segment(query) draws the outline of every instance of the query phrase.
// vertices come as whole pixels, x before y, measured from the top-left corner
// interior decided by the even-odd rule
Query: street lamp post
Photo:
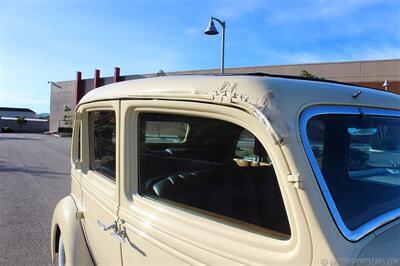
[[[207,28],[204,33],[208,35],[216,35],[219,33],[215,26],[214,21],[214,20],[218,22],[221,25],[222,29],[222,42],[221,61],[221,74],[224,74],[224,59],[225,41],[225,33],[226,23],[223,21],[217,18],[211,17]]]

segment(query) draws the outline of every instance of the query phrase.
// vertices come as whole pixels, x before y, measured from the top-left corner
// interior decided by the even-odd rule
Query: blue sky
[[[37,112],[49,112],[50,90],[47,81],[74,80],[77,69],[83,72],[83,78],[92,78],[95,67],[101,69],[101,75],[112,75],[114,66],[121,66],[121,75],[156,72],[160,69],[167,71],[218,68],[220,63],[220,36],[205,36],[203,32],[211,15],[227,21],[225,67],[234,67],[340,61],[400,58],[400,0],[358,0],[246,1],[192,1],[188,0],[154,1],[64,1],[48,0],[36,1],[0,0],[0,106],[28,107]]]

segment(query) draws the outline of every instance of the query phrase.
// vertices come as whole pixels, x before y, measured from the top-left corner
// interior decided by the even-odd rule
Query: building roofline
[[[18,111],[29,112],[37,114],[35,113],[37,112],[35,112],[32,110],[28,108],[24,108],[12,107],[0,107],[0,111]]]

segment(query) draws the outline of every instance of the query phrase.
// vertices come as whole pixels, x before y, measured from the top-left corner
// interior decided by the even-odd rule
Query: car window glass
[[[308,129],[313,129],[307,132],[309,139],[310,145],[317,162],[319,167],[322,168],[323,159],[323,155],[325,138],[325,124],[322,120],[313,119],[308,122]]]
[[[149,121],[147,124],[146,137],[146,142],[157,143],[180,143],[184,141],[187,133],[189,129],[188,123],[177,122],[163,121]]]
[[[290,229],[285,209],[273,165],[265,162],[269,157],[259,141],[250,132],[235,124],[220,120],[205,118],[173,115],[142,113],[139,117],[139,192],[142,196],[154,199],[190,212],[239,227],[243,229],[270,234],[282,239],[287,239],[290,235]],[[154,123],[165,122],[188,125],[189,131],[184,142],[155,143],[148,138],[149,132],[154,130]],[[242,157],[250,156],[251,163],[245,164],[239,162],[238,151]]]
[[[91,135],[93,138],[90,142],[90,169],[100,173],[112,180],[115,181],[115,177],[116,135],[116,130],[115,111],[94,111],[89,113],[89,119]]]
[[[240,166],[268,166],[273,165],[269,157],[265,150],[262,146],[260,142],[255,137],[252,133],[247,130],[243,130],[237,142],[235,152],[235,162]]]
[[[255,157],[254,147],[255,145],[255,137],[249,131],[245,130],[244,130],[240,136],[237,143],[235,153],[236,156],[240,158],[245,158],[254,159]]]
[[[313,117],[307,122],[307,136],[320,171],[344,223],[350,230],[354,230],[379,216],[392,211],[400,207],[399,201],[400,197],[400,119],[396,117],[365,116],[353,115],[326,114]]]

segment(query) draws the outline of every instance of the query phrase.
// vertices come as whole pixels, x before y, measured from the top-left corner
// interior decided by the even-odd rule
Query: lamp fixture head
[[[381,85],[384,87],[388,87],[389,85],[389,81],[388,83],[387,79],[385,79],[383,84]]]
[[[210,20],[207,28],[204,33],[208,35],[217,35],[219,33],[215,26],[213,19],[214,18],[210,18]]]

